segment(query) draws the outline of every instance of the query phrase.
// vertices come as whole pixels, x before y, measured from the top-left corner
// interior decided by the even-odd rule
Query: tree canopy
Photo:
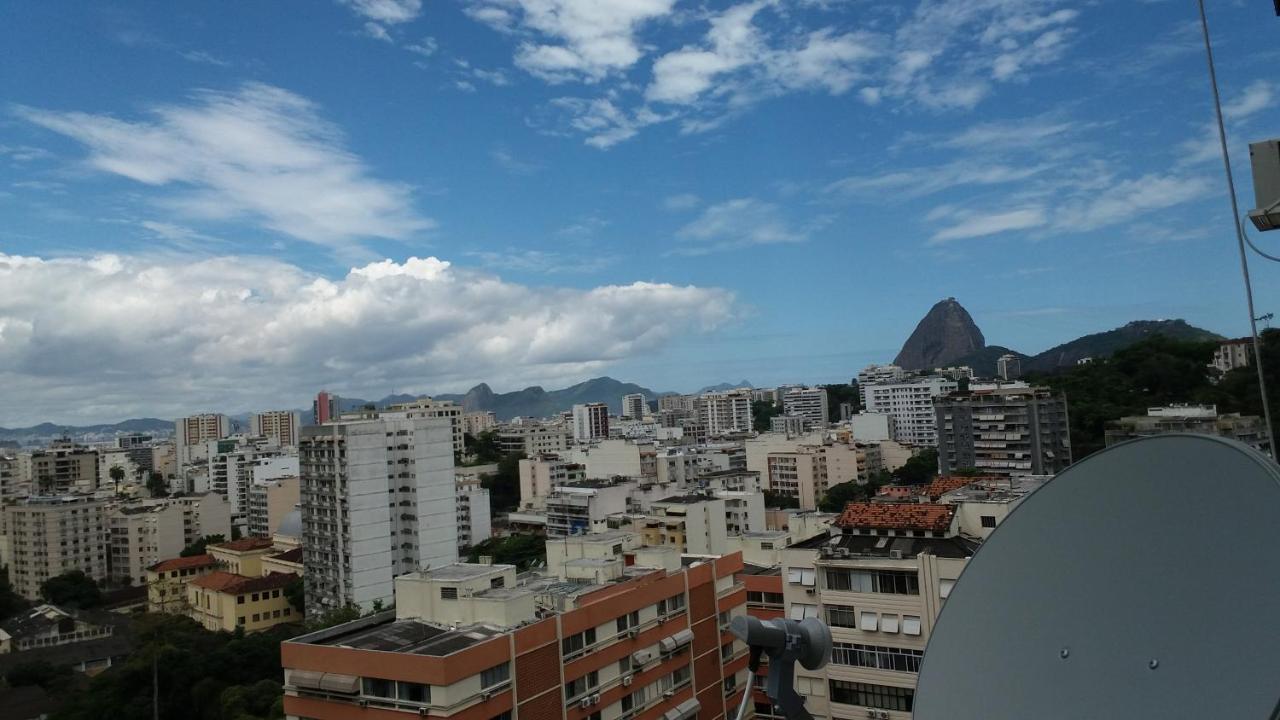
[[[481,480],[481,485],[490,491],[490,500],[491,510],[495,513],[514,511],[518,506],[520,497],[519,480],[519,461],[526,456],[522,451],[502,456],[498,463],[497,473],[485,475]]]
[[[490,538],[470,548],[468,562],[477,562],[481,556],[491,556],[494,563],[515,565],[521,570],[525,570],[536,561],[545,559],[546,551],[546,539],[540,536],[525,534],[514,534],[500,538]]]
[[[215,545],[225,542],[225,536],[221,534],[216,534],[203,537],[183,549],[180,553],[180,557],[190,557],[205,554],[208,545],[212,544]]]
[[[781,408],[769,401],[752,401],[751,406],[753,429],[758,432],[766,432],[770,430],[771,426],[771,419],[781,414]]]
[[[71,607],[85,609],[96,607],[102,603],[102,594],[96,582],[82,571],[75,570],[48,579],[41,584],[40,595],[49,603],[62,607]]]

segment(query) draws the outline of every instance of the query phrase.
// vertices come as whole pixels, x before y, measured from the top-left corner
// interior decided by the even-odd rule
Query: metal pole
[[[1245,241],[1231,167],[1214,61],[1204,4],[1204,0],[1197,0],[1204,42],[1218,129],[1219,138],[1236,236],[1249,314],[1255,367],[1257,372],[1270,454],[1274,459],[1276,455],[1270,408],[1262,364],[1262,360],[1252,288],[1245,247]]]

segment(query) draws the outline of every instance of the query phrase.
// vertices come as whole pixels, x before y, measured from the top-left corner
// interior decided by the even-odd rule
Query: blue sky
[[[989,341],[1030,353],[1135,319],[1175,317],[1233,336],[1247,330],[1193,2],[1104,2],[803,0],[704,4],[675,0],[357,0],[263,3],[8,3],[0,45],[0,381],[8,388],[0,423],[105,420],[137,415],[301,405],[319,387],[354,395],[460,391],[484,379],[500,392],[536,383],[557,386],[604,373],[666,391],[746,378],[757,384],[845,381],[867,362],[889,360],[931,303],[954,295],[971,311]],[[1280,134],[1275,71],[1280,54],[1271,2],[1209,2],[1242,207],[1252,207],[1246,143]],[[1254,261],[1259,311],[1280,309],[1276,267]]]

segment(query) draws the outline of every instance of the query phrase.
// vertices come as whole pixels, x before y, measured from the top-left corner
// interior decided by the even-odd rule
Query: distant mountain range
[[[82,442],[92,442],[109,440],[119,435],[129,433],[155,433],[169,435],[174,431],[174,421],[155,418],[137,418],[111,424],[100,424],[81,426],[58,425],[46,422],[34,426],[18,428],[8,428],[0,427],[0,445],[42,445],[53,439],[66,436]]]
[[[978,376],[993,377],[997,371],[997,359],[1003,355],[1012,354],[1020,358],[1022,372],[1050,372],[1073,365],[1085,358],[1104,358],[1147,337],[1158,334],[1179,340],[1196,341],[1215,341],[1225,339],[1216,333],[1193,326],[1181,319],[1133,321],[1119,328],[1081,337],[1032,356],[999,345],[986,345],[984,336],[967,311],[953,298],[948,298],[934,305],[917,326],[898,355],[895,364],[909,370],[919,370],[967,364]]]

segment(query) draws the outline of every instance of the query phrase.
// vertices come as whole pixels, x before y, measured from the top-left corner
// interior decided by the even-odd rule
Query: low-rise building
[[[1215,351],[1211,366],[1224,373],[1234,369],[1251,366],[1252,360],[1252,338],[1241,338],[1223,341]]]
[[[273,573],[263,576],[253,577],[217,570],[194,579],[187,584],[189,614],[207,630],[233,632],[239,628],[246,632],[256,632],[284,623],[300,621],[302,616],[291,605],[284,591],[298,577],[292,574]]]
[[[181,614],[186,614],[188,610],[187,584],[196,579],[212,572],[218,568],[219,564],[212,554],[205,553],[199,555],[173,558],[161,561],[147,568],[146,573],[146,582],[148,591],[147,604],[147,611]]]
[[[1238,413],[1219,414],[1215,405],[1172,405],[1174,406],[1149,408],[1146,416],[1128,416],[1106,423],[1104,439],[1107,446],[1133,439],[1176,432],[1206,434],[1238,440],[1262,452],[1270,452],[1264,420],[1257,416],[1242,415]]]
[[[544,509],[546,499],[557,485],[576,483],[586,479],[586,469],[584,464],[567,460],[556,454],[540,454],[519,460],[520,502],[521,509]]]
[[[682,554],[719,555],[727,553],[728,537],[725,500],[714,496],[692,494],[669,497],[653,504],[642,529],[643,543],[650,546],[672,546]]]
[[[0,624],[0,654],[16,653],[101,639],[112,636],[114,625],[96,623],[50,604],[42,604],[22,611]]]

